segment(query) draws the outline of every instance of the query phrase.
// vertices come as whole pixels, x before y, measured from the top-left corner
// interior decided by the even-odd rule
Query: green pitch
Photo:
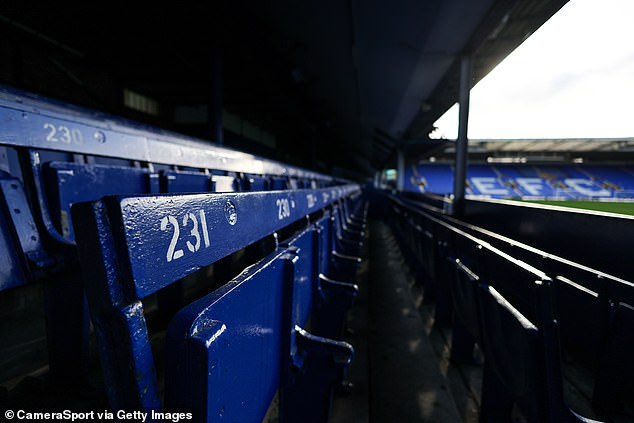
[[[526,201],[533,203],[551,205],[574,208],[584,209],[607,212],[630,215],[634,215],[634,202],[610,202],[588,201],[567,200],[555,201],[536,200],[534,201]]]

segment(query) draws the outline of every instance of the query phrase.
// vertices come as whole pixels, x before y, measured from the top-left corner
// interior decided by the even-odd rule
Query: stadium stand
[[[0,20],[0,92],[0,414],[6,420],[66,420],[67,410],[77,421],[331,423],[375,421],[465,423],[633,422],[634,414],[634,277],[630,256],[634,216],[573,210],[515,200],[602,200],[626,205],[634,196],[634,139],[514,140],[467,140],[467,113],[461,113],[459,142],[430,139],[436,120],[458,100],[464,112],[470,89],[568,1],[562,0],[391,2],[227,2],[210,14],[206,4],[120,9],[85,3],[7,1]],[[464,169],[467,158],[466,201],[454,183]]]
[[[634,290],[630,272],[625,272],[627,280],[596,270],[604,264],[598,260],[594,269],[503,235],[449,216],[421,195],[388,195],[391,205],[383,208],[386,221],[390,223],[412,268],[425,270],[416,277],[426,292],[432,292],[436,310],[437,324],[452,327],[451,355],[454,363],[474,363],[474,345],[478,344],[484,355],[480,421],[510,421],[514,405],[522,409],[523,418],[534,422],[591,421],[570,410],[562,394],[564,383],[581,383],[592,406],[591,414],[628,421],[632,409],[631,382],[634,377],[628,361],[620,358],[617,345],[630,350],[634,337],[623,332],[634,321],[631,314]],[[549,210],[549,214],[574,215],[580,213]]]
[[[84,409],[138,410],[164,417],[190,413],[199,421],[280,419],[286,421],[328,421],[335,391],[346,385],[347,369],[356,354],[352,345],[342,340],[347,315],[360,291],[355,282],[367,233],[368,196],[374,213],[389,223],[434,312],[434,327],[450,329],[452,364],[478,364],[476,350],[484,355],[479,415],[482,421],[506,421],[518,414],[530,422],[592,421],[631,414],[634,373],[626,352],[634,345],[633,325],[634,284],[627,268],[570,256],[553,244],[553,251],[448,215],[447,198],[360,188],[358,184],[206,144],[174,134],[4,88],[0,112],[7,125],[3,143],[7,159],[2,182],[3,241],[2,296],[16,308],[16,293],[38,283],[45,289],[42,302],[20,307],[45,316],[46,333],[32,345],[21,340],[38,333],[33,318],[16,320],[16,331],[3,332],[9,350],[4,366],[15,366],[16,380],[48,364],[51,387],[24,387],[7,392],[3,401],[13,408],[54,387],[65,387],[57,398],[37,400],[32,406]],[[593,191],[623,189],[632,177],[628,168],[549,166],[540,167],[473,165],[468,175],[472,195],[502,196],[502,190],[527,197],[551,178]],[[566,397],[567,387],[581,380],[588,405],[580,408]],[[433,165],[427,181],[450,186],[449,165]],[[478,221],[476,200],[467,208]],[[200,157],[210,157],[211,166],[203,166]],[[98,349],[100,366],[90,359]],[[45,341],[49,359],[40,355]],[[182,150],[195,151],[196,155],[181,156]]]
[[[45,314],[51,386],[64,387],[54,406],[92,409],[104,399],[98,392],[78,394],[96,374],[89,357],[92,339],[96,339],[109,407],[113,410],[135,410],[160,413],[194,413],[196,421],[228,421],[263,420],[274,398],[279,395],[279,416],[287,421],[309,420],[324,421],[328,418],[333,389],[342,383],[355,351],[350,344],[340,341],[346,314],[359,290],[354,283],[367,209],[357,184],[229,150],[83,109],[70,107],[6,87],[0,92],[0,113],[3,123],[3,150],[9,159],[8,168],[2,169],[2,259],[0,287],[6,301],[19,287],[42,283],[45,291],[45,310],[28,303],[26,311]],[[43,364],[40,357],[25,361],[21,355],[38,349],[21,340],[32,321],[17,321],[16,332],[4,333],[5,367],[19,361],[22,373],[30,373]],[[7,403],[14,406],[24,399],[13,391]],[[166,335],[159,322],[172,322]],[[50,406],[44,401],[30,404],[36,408]],[[156,336],[167,340],[158,348]]]
[[[343,339],[347,315],[360,291],[354,280],[362,259],[370,197],[374,214],[389,223],[428,303],[434,305],[434,326],[451,330],[451,363],[478,365],[477,350],[484,354],[479,409],[480,421],[507,421],[518,414],[529,422],[608,421],[614,416],[631,416],[634,370],[626,354],[634,345],[634,282],[617,252],[612,259],[570,256],[567,244],[531,245],[518,235],[495,231],[477,224],[484,202],[471,201],[465,220],[450,216],[447,198],[361,187],[356,183],[226,149],[139,124],[4,88],[1,95],[0,114],[6,123],[3,146],[6,159],[2,174],[2,299],[13,307],[15,330],[4,331],[4,373],[14,375],[17,388],[5,392],[3,406],[24,407],[25,400],[38,410],[66,406],[78,410],[137,410],[159,416],[189,415],[198,421],[237,420],[329,421],[335,392],[347,386],[347,370],[356,355],[353,346]],[[580,198],[585,191],[606,192],[612,197],[627,191],[632,178],[629,167],[577,166],[496,166],[480,164],[469,169],[470,192],[474,197],[560,195]],[[427,189],[451,186],[448,164],[411,168]],[[50,378],[46,386],[29,386],[23,376],[34,374],[45,364]],[[578,382],[588,403],[580,408],[564,394]],[[42,285],[44,298],[25,305],[19,300],[34,285]],[[557,191],[553,184],[560,180],[577,190]],[[572,223],[571,213],[543,209]],[[63,387],[55,398],[49,391]],[[597,220],[591,227],[608,227]],[[101,361],[95,367],[96,349]]]
[[[626,199],[634,196],[634,170],[631,166],[561,165],[501,165],[471,164],[467,172],[467,194],[473,198],[520,199]],[[451,164],[417,164],[406,169],[406,189],[417,192],[435,193],[445,195],[453,191],[453,174]]]

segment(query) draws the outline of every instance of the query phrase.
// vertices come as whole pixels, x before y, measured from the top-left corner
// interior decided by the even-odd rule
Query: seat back
[[[590,421],[571,411],[564,402],[559,340],[558,312],[553,297],[553,282],[543,271],[524,262],[478,238],[464,226],[454,226],[454,220],[432,215],[391,196],[395,220],[399,222],[394,229],[415,232],[403,217],[407,217],[424,228],[425,220],[436,225],[435,231],[442,246],[437,255],[453,266],[454,277],[450,279],[454,310],[454,330],[452,336],[452,360],[470,360],[474,339],[484,352],[484,369],[480,420],[484,422],[510,421],[515,403],[529,422],[549,422]],[[583,305],[583,296],[576,308]],[[460,352],[454,355],[456,347]]]
[[[254,193],[169,195],[138,197],[108,197],[97,202],[76,204],[72,210],[83,270],[91,276],[86,279],[86,288],[92,317],[96,327],[111,407],[117,409],[161,409],[156,376],[156,372],[143,309],[143,299],[194,272],[260,239],[302,219],[330,203],[309,203],[304,192],[259,192]],[[353,354],[350,345],[333,345],[330,340],[309,341],[296,328],[307,323],[312,312],[317,271],[315,231],[311,226],[289,240],[287,250],[293,257],[292,289],[289,302],[287,330],[277,334],[282,339],[289,338],[292,346],[298,343],[297,336],[314,349],[333,349]],[[237,303],[251,301],[251,290],[246,290],[244,300],[234,292],[227,296],[222,291],[207,298],[212,303],[225,304],[233,310]],[[302,353],[292,354],[282,346],[295,366],[301,366]],[[242,280],[249,282],[245,289],[255,283],[247,271]],[[279,282],[273,282],[271,295],[279,292]],[[278,320],[280,316],[266,316],[264,323]],[[259,275],[265,275],[277,268],[271,265]],[[200,310],[205,306],[204,300],[191,310]],[[224,349],[217,354],[230,354],[234,350]],[[199,366],[205,363],[198,358],[192,365]],[[223,318],[233,325],[234,321],[223,314]],[[283,301],[283,295],[270,301]],[[320,196],[322,192],[315,190],[312,194]]]
[[[476,342],[481,343],[482,337],[480,331],[480,315],[477,297],[477,291],[480,278],[458,259],[454,259],[452,263],[454,273],[451,279],[451,292],[454,303],[455,318],[459,319],[463,325]]]
[[[167,411],[191,411],[197,421],[262,421],[272,400],[279,388],[283,370],[288,363],[288,352],[289,339],[283,339],[289,334],[290,322],[287,313],[289,300],[285,295],[293,281],[292,264],[282,249],[251,267],[220,289],[189,305],[176,314],[171,323],[167,336],[166,397],[165,402]]]
[[[632,395],[634,391],[634,364],[630,353],[634,350],[634,305],[622,302],[611,305],[611,317],[607,337],[601,357],[598,361],[597,376],[594,388],[593,405],[602,412],[620,415],[629,419],[634,418],[634,399]]]
[[[486,365],[490,366],[514,400],[520,404],[522,410],[532,422],[545,421],[540,419],[545,416],[545,404],[542,398],[544,386],[542,381],[544,370],[540,353],[540,339],[538,328],[509,303],[496,289],[482,284],[478,290],[478,296],[481,312],[482,334],[482,346],[485,355]]]

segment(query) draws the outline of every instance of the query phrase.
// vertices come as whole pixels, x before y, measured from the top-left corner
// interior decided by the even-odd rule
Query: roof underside
[[[485,161],[511,162],[530,161],[536,162],[543,161],[565,161],[600,162],[625,161],[634,159],[634,138],[568,138],[561,139],[470,139],[468,145],[470,160],[474,162]],[[424,154],[411,157],[411,162],[422,161],[452,161],[455,155],[455,141],[441,140],[435,140],[434,148],[428,145]]]
[[[209,13],[206,3],[179,7],[157,5],[137,13],[84,2],[67,9],[52,2],[7,1],[0,12],[0,30],[5,40],[2,49],[13,60],[0,64],[2,82],[122,115],[120,91],[125,86],[157,100],[164,110],[156,124],[203,138],[211,137],[206,122],[188,126],[174,121],[172,112],[179,106],[208,106],[215,95],[211,77],[218,65],[214,51],[222,51],[223,106],[225,111],[277,137],[275,151],[261,150],[265,155],[322,171],[340,167],[354,174],[367,174],[385,165],[399,141],[426,138],[434,122],[457,100],[458,58],[465,54],[473,55],[474,84],[565,4],[567,0],[437,0],[429,1],[393,0],[388,2],[348,0],[246,2],[240,0],[223,3]]]

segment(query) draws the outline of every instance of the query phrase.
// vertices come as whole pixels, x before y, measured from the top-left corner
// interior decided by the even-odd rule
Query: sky
[[[571,0],[471,90],[468,137],[472,139],[527,138],[591,138],[634,137],[634,0]],[[454,106],[436,122],[437,129],[431,137],[456,139],[458,123],[458,106]]]

